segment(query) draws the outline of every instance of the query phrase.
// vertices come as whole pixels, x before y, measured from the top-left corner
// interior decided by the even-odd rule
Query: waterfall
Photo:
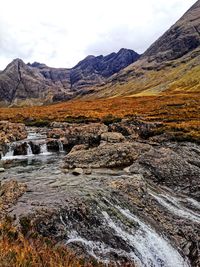
[[[40,148],[40,154],[44,154],[42,155],[48,154],[47,145],[46,143],[45,143],[41,145]]]
[[[59,152],[62,153],[64,152],[63,144],[61,140],[57,139],[59,140],[57,140],[59,148]]]
[[[9,147],[9,149],[7,153],[6,153],[5,157],[12,157],[14,154],[14,150],[11,144]]]
[[[175,215],[197,223],[200,223],[200,214],[197,213],[187,208],[180,204],[179,200],[174,197],[167,195],[157,195],[152,192],[149,192],[149,194],[157,200],[159,204],[166,208],[167,209],[172,213]],[[194,203],[197,205],[195,201],[196,200],[189,199],[192,200],[194,205]]]
[[[104,217],[108,226],[116,233],[114,234],[121,238],[132,247],[134,248],[133,257],[137,266],[165,267],[186,267],[190,266],[181,256],[178,251],[173,248],[169,241],[165,239],[157,233],[148,225],[142,222],[139,218],[132,214],[131,214],[129,210],[125,210],[119,207],[116,207],[121,213],[124,217],[130,221],[137,223],[139,227],[136,231],[132,229],[129,229],[133,231],[124,230],[121,225],[119,225],[111,219],[107,212],[103,212]]]
[[[5,156],[2,157],[3,160],[10,159],[14,156],[14,150],[12,145],[10,143],[8,151],[5,155]]]
[[[28,156],[32,156],[33,154],[30,144],[27,143],[27,154]]]

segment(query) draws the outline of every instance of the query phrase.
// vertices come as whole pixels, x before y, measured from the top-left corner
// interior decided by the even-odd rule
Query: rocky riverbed
[[[52,123],[51,128],[24,128],[24,136],[19,140],[14,140],[10,143],[4,142],[2,152],[2,164],[5,171],[0,174],[1,183],[4,187],[14,179],[17,183],[16,188],[23,188],[12,203],[12,205],[6,204],[6,212],[14,218],[16,224],[27,221],[26,230],[33,229],[44,236],[53,237],[58,243],[62,243],[87,257],[91,257],[106,264],[111,261],[120,266],[128,262],[133,262],[137,266],[164,266],[168,267],[187,266],[200,266],[200,243],[200,148],[198,144],[187,142],[174,142],[169,136],[153,134],[158,125],[135,121],[131,122],[126,120],[121,122],[107,125],[99,123],[85,124]]]

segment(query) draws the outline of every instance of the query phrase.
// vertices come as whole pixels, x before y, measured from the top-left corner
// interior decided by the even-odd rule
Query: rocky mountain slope
[[[138,59],[139,55],[134,51],[126,49],[122,49],[117,53],[113,53],[107,56],[89,56],[80,62],[72,69],[56,68],[51,68],[45,65],[36,62],[32,64],[25,64],[22,60],[18,59],[13,60],[6,68],[5,70],[0,73],[0,102],[7,105],[24,103],[29,104],[40,104],[69,99],[76,96],[77,92],[80,94],[84,94],[87,87],[88,87],[104,83],[107,78],[123,69]]]
[[[198,0],[169,30],[147,49],[147,51],[141,56],[139,60],[118,73],[112,76],[107,84],[96,90],[90,98],[98,97],[123,96],[139,96],[165,94],[178,93],[199,92],[200,90],[200,65],[199,67],[200,59],[200,1]]]
[[[25,64],[22,60],[17,59],[10,63],[4,71],[0,72],[0,105],[38,105],[67,100],[74,98],[91,99],[127,96],[144,96],[161,95],[188,94],[200,92],[200,12],[200,0],[198,0],[169,30],[147,49],[147,51],[141,56],[132,50],[122,49],[117,53],[112,53],[106,56],[88,56],[71,69],[59,68],[51,68],[41,63]]]

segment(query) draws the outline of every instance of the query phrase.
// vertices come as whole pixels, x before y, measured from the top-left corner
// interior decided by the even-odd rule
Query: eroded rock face
[[[197,1],[184,15],[180,20],[176,23],[162,36],[143,54],[143,58],[147,58],[151,61],[154,60],[159,62],[176,59],[193,50],[200,45],[200,19],[199,15],[200,9],[200,1]]]
[[[169,144],[163,147],[153,147],[148,151],[144,153],[141,153],[136,162],[129,168],[132,173],[141,173],[147,178],[155,181],[160,184],[164,184],[173,188],[178,188],[187,192],[191,194],[196,198],[200,199],[199,191],[200,185],[200,167],[199,146],[194,144],[188,143],[187,145],[185,144]]]
[[[107,78],[134,62],[139,58],[139,54],[131,50],[126,49],[122,49],[117,53],[113,53],[105,57],[101,56],[97,57],[93,56],[89,56],[80,62],[73,68],[69,69],[65,68],[52,68],[40,63],[35,62],[32,64],[26,64],[20,59],[13,60],[0,74],[0,103],[5,105],[16,104],[14,105],[23,104],[27,105],[30,103],[35,105],[60,101],[68,100],[78,95],[87,94],[90,88],[89,87],[101,84],[105,82]]]

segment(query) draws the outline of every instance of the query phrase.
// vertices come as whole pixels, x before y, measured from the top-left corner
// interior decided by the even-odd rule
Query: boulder
[[[123,141],[125,141],[125,137],[120,133],[114,132],[104,132],[106,133],[102,133],[101,136],[101,140],[104,141],[111,143],[119,143]]]
[[[106,167],[112,168],[117,167],[124,167],[132,164],[134,160],[136,160],[138,155],[135,150],[132,144],[127,142],[122,143],[112,144],[108,143],[94,148],[91,148],[87,150],[82,150],[71,152],[65,157],[65,167],[70,168],[74,168],[78,167],[85,168],[91,167],[95,168]]]

